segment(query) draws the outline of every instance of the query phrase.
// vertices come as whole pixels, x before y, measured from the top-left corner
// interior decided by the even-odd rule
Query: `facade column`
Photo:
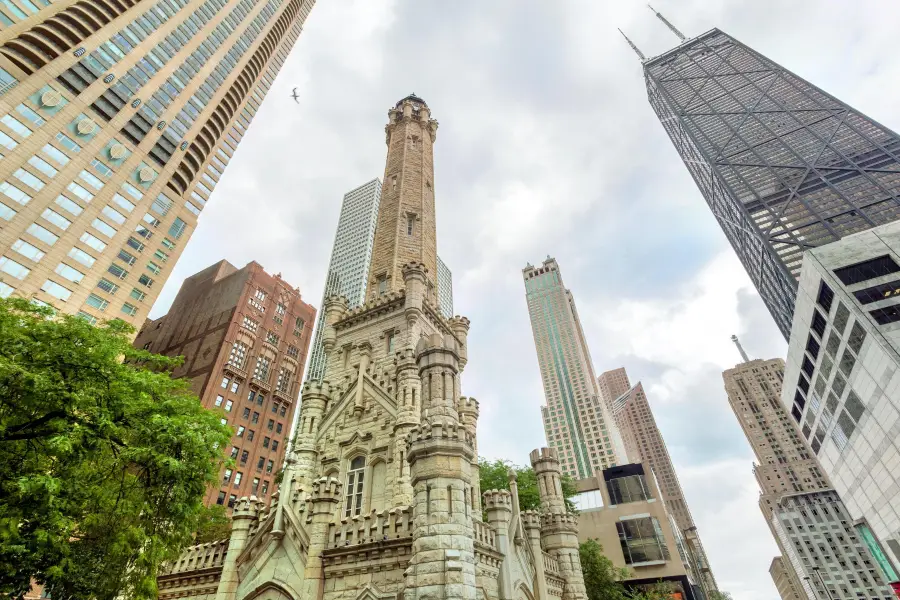
[[[448,385],[458,373],[458,346],[453,335],[434,334],[420,340],[416,349],[416,356],[423,389],[421,425],[411,432],[407,450],[413,494],[413,537],[412,556],[406,574],[406,600],[474,600],[476,595],[473,519],[464,495],[472,482],[471,463],[474,457],[473,441],[459,421],[456,403],[452,398],[456,386]]]
[[[290,485],[296,484],[302,491],[309,491],[311,481],[316,477],[317,452],[315,448],[315,443],[318,429],[322,422],[332,391],[329,382],[306,381],[301,397],[300,415],[295,431],[294,444],[291,451],[292,463],[289,468],[292,473],[285,473],[285,478]],[[296,482],[291,481],[295,476]]]
[[[394,426],[394,449],[393,454],[396,466],[393,470],[394,477],[392,506],[411,506],[413,501],[413,492],[410,480],[410,469],[407,460],[407,443],[409,434],[419,425],[421,409],[421,384],[414,352],[412,348],[404,348],[397,353],[396,360],[398,411]]]
[[[474,458],[471,463],[470,468],[472,473],[478,473],[478,459],[477,440],[476,436],[477,430],[477,423],[479,415],[479,406],[478,401],[474,398],[460,397],[458,404],[458,410],[461,423],[465,427],[468,434],[473,439]],[[473,477],[471,488],[471,499],[473,515],[476,519],[480,519],[482,513],[481,502],[480,477]]]
[[[538,482],[542,505],[541,524],[541,540],[543,548],[558,559],[561,575],[566,581],[562,600],[586,600],[587,596],[580,561],[578,536],[578,516],[567,512],[561,486],[561,469],[555,449],[541,448],[530,453],[530,459]]]
[[[243,550],[246,545],[249,535],[249,531],[254,521],[258,520],[259,512],[265,505],[253,496],[249,498],[243,496],[235,505],[232,515],[232,525],[228,547],[224,561],[215,600],[234,600],[239,582],[239,578],[236,566],[237,557]]]
[[[313,482],[311,492],[307,500],[307,516],[306,520],[309,536],[309,545],[305,570],[302,596],[303,600],[320,600],[323,596],[325,580],[322,553],[326,549],[328,528],[341,501],[341,494],[342,484],[336,479],[323,477]]]
[[[546,578],[543,551],[541,544],[541,525],[540,514],[536,511],[524,511],[521,516],[527,539],[534,558],[535,570],[535,578],[534,587],[536,600],[549,600]]]

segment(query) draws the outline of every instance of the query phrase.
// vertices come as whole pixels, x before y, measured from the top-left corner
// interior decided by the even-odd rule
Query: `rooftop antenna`
[[[617,29],[622,35],[630,46],[639,57],[642,61],[646,61],[646,57],[640,50],[627,36],[621,29]]]
[[[655,10],[652,6],[648,4],[648,7],[654,12],[658,19],[664,23],[670,31],[671,30],[683,43],[687,38],[659,12]]]
[[[737,336],[732,334],[731,339],[736,346],[745,364],[751,361],[742,346]]]

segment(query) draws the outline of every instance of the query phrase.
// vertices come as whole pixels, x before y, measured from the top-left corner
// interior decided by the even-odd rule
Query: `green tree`
[[[198,515],[198,523],[194,539],[194,543],[206,543],[221,540],[229,537],[231,529],[231,521],[224,507],[220,505],[214,505],[210,507],[202,507]]]
[[[655,584],[632,590],[629,594],[630,600],[670,600],[677,589],[672,583],[660,580]]]
[[[731,593],[713,590],[708,593],[708,600],[733,600]]]
[[[0,595],[18,597],[28,589],[32,578],[45,586],[55,600],[111,600],[119,596],[138,599],[157,597],[156,578],[160,562],[174,558],[191,539],[197,527],[206,486],[216,479],[223,460],[221,450],[230,440],[231,429],[220,423],[220,415],[204,409],[183,380],[172,380],[169,374],[178,361],[131,348],[133,328],[118,319],[96,327],[77,317],[58,314],[20,299],[0,300]]]
[[[615,567],[611,560],[603,554],[602,545],[594,538],[581,543],[579,547],[579,554],[588,600],[625,600],[629,599],[629,594],[621,582],[628,577],[629,571],[625,568]]]
[[[517,466],[506,460],[492,460],[479,458],[480,485],[482,492],[492,489],[509,489],[508,473],[512,470],[516,472],[519,501],[520,510],[536,510],[540,508],[540,497],[536,476],[532,467],[525,467]],[[574,513],[575,507],[571,499],[577,492],[574,482],[570,477],[563,475],[561,481],[563,492],[568,510]]]

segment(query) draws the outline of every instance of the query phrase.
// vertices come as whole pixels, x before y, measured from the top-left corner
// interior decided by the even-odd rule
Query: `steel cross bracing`
[[[900,218],[900,136],[723,33],[715,29],[643,64],[650,102],[785,337],[789,337],[796,287],[804,251]]]

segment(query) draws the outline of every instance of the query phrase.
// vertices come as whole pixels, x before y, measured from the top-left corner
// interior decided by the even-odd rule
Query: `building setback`
[[[0,151],[0,297],[14,295],[49,304],[92,321],[117,317],[136,325],[143,322],[197,224],[197,220],[303,26],[315,0],[174,0],[117,2],[98,0],[87,2],[23,2],[17,13],[9,2],[0,14]]]
[[[564,473],[577,479],[593,476],[597,471],[627,462],[624,444],[612,418],[600,398],[589,351],[571,292],[564,285],[559,267],[555,259],[548,257],[539,268],[529,264],[523,271],[527,302],[544,390],[546,405],[541,408],[545,431],[549,446],[558,451]]]
[[[604,404],[611,407],[613,418],[624,442],[628,461],[635,463],[642,462],[651,468],[668,511],[674,519],[679,535],[683,537],[694,579],[707,594],[718,589],[689,508],[662,435],[658,428],[641,382],[631,387],[624,367],[602,373],[598,382]],[[608,394],[617,394],[611,401]]]
[[[789,335],[803,251],[900,218],[900,136],[718,29],[714,29],[687,41],[655,58],[642,61],[650,103],[786,339]]]
[[[276,275],[269,275],[254,261],[240,270],[226,261],[220,261],[185,280],[167,315],[145,323],[134,342],[134,346],[169,356],[185,356],[184,364],[173,371],[173,376],[187,378],[204,407],[222,412],[223,421],[235,430],[231,445],[226,451],[235,464],[223,469],[219,483],[208,491],[205,500],[207,504],[224,504],[232,508],[237,499],[246,496],[266,497],[276,491],[275,477],[281,468],[295,412],[316,309],[302,301],[300,292]]]
[[[780,400],[785,410],[789,412],[846,505],[848,511],[889,581],[897,583],[900,560],[900,302],[900,223],[890,223],[807,252],[804,259],[785,372],[785,386]]]
[[[756,360],[744,362],[724,372],[723,377],[729,402],[757,458],[754,473],[761,489],[760,508],[781,552],[780,569],[770,570],[774,582],[784,600],[789,600],[795,591],[804,600],[860,597],[888,599],[891,592],[881,574],[873,571],[865,576],[859,573],[859,565],[874,569],[872,558],[851,523],[836,516],[847,512],[780,401],[785,363],[780,359]],[[788,577],[788,586],[780,580]]]

